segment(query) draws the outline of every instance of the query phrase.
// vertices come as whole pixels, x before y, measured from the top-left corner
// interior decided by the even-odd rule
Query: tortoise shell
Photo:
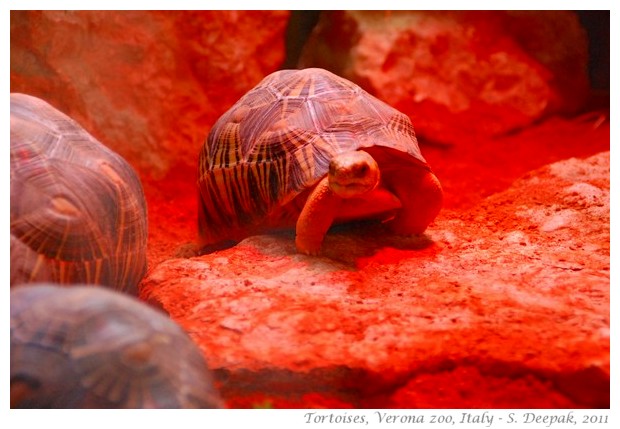
[[[282,70],[269,75],[243,97],[216,122],[200,152],[198,172],[199,204],[199,228],[203,245],[239,239],[266,229],[293,226],[311,189],[328,172],[330,161],[335,155],[361,149],[372,153],[384,167],[389,163],[404,168],[430,169],[420,151],[412,124],[408,117],[365,91],[353,83],[322,69],[313,68],[300,70]]]
[[[208,408],[219,407],[223,404],[213,386],[211,374],[200,351],[183,330],[163,313],[152,308],[134,297],[101,287],[77,285],[70,287],[45,284],[34,284],[11,288],[10,305],[10,350],[11,408]]]
[[[23,94],[11,94],[11,147],[10,151],[11,215],[11,285],[36,281],[99,284],[134,293],[146,269],[147,209],[142,186],[134,170],[124,159],[89,135],[80,125],[42,100]]]

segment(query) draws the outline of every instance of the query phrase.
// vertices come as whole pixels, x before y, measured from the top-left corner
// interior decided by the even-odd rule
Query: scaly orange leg
[[[393,171],[389,176],[389,181],[386,185],[401,201],[403,206],[390,224],[391,229],[397,234],[406,235],[419,234],[425,231],[428,226],[435,218],[441,209],[443,198],[443,191],[437,178],[431,171],[407,169],[403,171]]]
[[[325,235],[332,224],[338,212],[342,199],[338,196],[330,189],[328,177],[324,177],[316,186],[308,198],[296,224],[296,237],[295,242],[298,252],[311,255],[318,255]]]

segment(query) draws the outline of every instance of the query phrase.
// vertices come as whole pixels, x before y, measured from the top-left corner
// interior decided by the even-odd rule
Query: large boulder
[[[376,407],[419,408],[508,408],[609,407],[610,358],[610,260],[609,151],[585,159],[571,158],[533,171],[502,192],[492,195],[470,211],[445,210],[423,237],[393,237],[377,225],[355,225],[332,230],[325,240],[325,257],[307,257],[295,253],[293,234],[254,236],[233,248],[199,257],[168,259],[154,268],[142,283],[141,297],[168,312],[192,336],[218,374],[222,391],[230,406]]]
[[[587,69],[588,55],[587,36],[574,12],[560,11],[331,11],[322,13],[319,21],[305,47],[299,62],[300,67],[324,67],[359,84],[372,93],[410,116],[419,135],[423,138],[448,143],[457,143],[466,135],[496,135],[524,127],[549,114],[561,112],[574,112],[583,104],[589,89]]]
[[[243,94],[268,74],[278,69],[284,59],[284,35],[289,13],[285,11],[11,11],[11,90],[37,96],[47,101],[79,122],[94,136],[124,157],[145,176],[162,177],[175,165],[181,164],[192,182],[199,147],[214,121]]]

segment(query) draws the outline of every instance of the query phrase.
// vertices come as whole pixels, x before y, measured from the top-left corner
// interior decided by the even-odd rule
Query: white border
[[[92,410],[64,411],[60,410],[44,411],[8,410],[9,375],[9,266],[9,248],[8,231],[5,231],[6,240],[1,262],[6,283],[0,313],[3,317],[0,341],[2,345],[2,361],[0,397],[3,427],[81,428],[144,427],[158,427],[173,428],[181,425],[200,428],[241,427],[289,428],[314,426],[305,422],[305,414],[316,410],[201,410],[193,411],[159,410],[155,412],[143,411]],[[300,9],[297,2],[280,1],[255,2],[230,0],[224,3],[220,2],[191,1],[157,2],[135,1],[129,2],[111,1],[37,1],[3,2],[2,19],[3,24],[2,56],[10,59],[10,8],[15,9],[83,9],[103,10],[152,9],[168,10],[183,9]],[[405,8],[430,9],[482,9],[538,9],[611,10],[611,45],[617,48],[617,35],[620,24],[617,2],[592,0],[587,2],[579,1],[547,2],[536,1],[468,2],[445,1],[417,2],[388,1],[367,5],[361,9],[401,9]],[[588,425],[588,427],[619,427],[620,421],[617,415],[620,407],[618,388],[620,381],[617,363],[618,295],[614,288],[620,287],[617,264],[619,234],[617,224],[618,206],[618,172],[614,169],[618,164],[617,148],[611,150],[611,205],[612,209],[611,226],[611,263],[611,329],[612,335],[611,410],[576,410],[572,412],[580,422],[583,415],[609,415],[609,425]],[[571,410],[488,410],[494,417],[493,427],[522,427],[508,423],[510,413],[523,417],[524,413],[531,412],[541,416],[566,414]],[[446,425],[428,424],[431,415],[450,415],[456,422],[465,411],[481,414],[487,410],[388,410],[391,415],[405,414],[426,416],[427,424],[415,424],[414,427],[446,427]],[[329,1],[319,0],[305,5],[309,9],[360,9],[360,1]],[[369,424],[360,426],[373,427],[386,426],[377,421],[373,410],[322,410],[321,413],[345,416],[365,415]],[[9,222],[9,161],[7,156],[4,162],[2,186],[5,203],[2,218],[5,229]],[[8,139],[9,103],[4,101],[2,119],[3,136]],[[6,94],[10,92],[10,68],[5,64],[3,84]],[[611,50],[611,75],[616,76],[618,51]],[[611,111],[616,113],[617,101],[616,86],[612,85]],[[611,136],[612,146],[617,145],[617,125],[612,121]],[[456,427],[486,427],[486,425],[455,424]],[[327,423],[319,426],[342,427],[344,423]],[[548,427],[543,423],[539,424],[531,423],[527,427]],[[5,139],[4,154],[8,154],[8,144]],[[551,427],[569,427],[557,423]]]

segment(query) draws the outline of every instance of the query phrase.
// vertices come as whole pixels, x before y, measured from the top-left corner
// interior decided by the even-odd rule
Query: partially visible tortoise
[[[394,233],[405,235],[422,233],[438,214],[442,203],[442,189],[438,180],[421,154],[411,121],[408,117],[369,94],[356,85],[325,70],[312,68],[300,70],[282,70],[268,76],[244,96],[216,122],[202,148],[199,158],[199,229],[203,246],[215,248],[223,243],[237,241],[249,235],[275,228],[296,226],[296,249],[307,254],[319,254],[324,235],[334,222],[376,217],[388,222]]]
[[[11,215],[11,285],[41,281],[60,283],[78,283],[99,284],[134,293],[146,269],[147,209],[142,186],[134,170],[123,158],[96,140],[74,121],[42,100],[28,95],[13,93],[11,97],[10,151]]]
[[[165,314],[152,308],[134,297],[101,287],[76,285],[69,287],[45,284],[12,287],[10,299],[10,393],[12,408],[215,408],[223,405],[213,385],[212,376],[200,351],[184,331]]]

